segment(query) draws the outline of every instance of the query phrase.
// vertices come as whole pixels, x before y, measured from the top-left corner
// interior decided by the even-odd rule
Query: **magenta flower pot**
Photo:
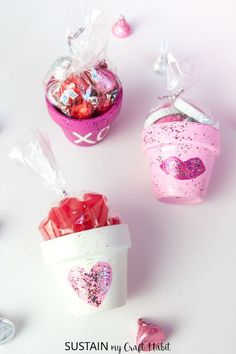
[[[122,88],[116,100],[116,101],[113,105],[108,111],[101,115],[93,118],[85,119],[76,119],[68,117],[65,115],[49,102],[46,97],[46,102],[49,114],[55,123],[59,125],[63,131],[66,137],[74,144],[78,146],[92,146],[102,141],[107,135],[109,131],[112,124],[119,114],[121,107],[122,103],[123,93]]]

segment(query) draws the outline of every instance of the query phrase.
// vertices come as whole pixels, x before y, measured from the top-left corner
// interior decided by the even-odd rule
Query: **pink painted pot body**
[[[188,204],[201,202],[206,194],[216,156],[220,153],[220,135],[218,130],[212,126],[188,121],[185,120],[180,122],[158,123],[153,124],[144,130],[143,135],[143,146],[151,171],[155,195],[158,200],[165,202],[181,204]]]
[[[101,115],[93,118],[85,119],[75,119],[68,117],[65,115],[49,102],[46,97],[46,102],[49,114],[55,123],[59,125],[63,131],[65,135],[70,141],[78,146],[92,146],[98,143],[104,139],[110,129],[111,124],[112,124],[119,114],[121,108],[123,95],[123,91],[121,90],[118,97],[116,101],[113,105],[108,111]]]

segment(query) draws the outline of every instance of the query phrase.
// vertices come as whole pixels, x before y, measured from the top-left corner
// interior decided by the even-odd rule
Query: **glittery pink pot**
[[[41,250],[45,263],[51,268],[72,312],[76,315],[81,315],[100,312],[118,307],[124,305],[127,299],[127,268],[128,250],[131,246],[130,236],[128,226],[124,224],[118,224],[84,231],[48,240],[41,243]]]
[[[182,204],[200,203],[206,194],[216,156],[220,153],[220,135],[218,130],[212,126],[183,120],[185,121],[179,122],[159,123],[153,124],[143,131],[143,146],[151,171],[155,195],[157,199],[163,202]],[[168,170],[168,162],[170,167],[177,160],[181,169],[183,166],[183,171],[174,171]],[[196,172],[189,167],[191,161],[200,162],[200,166]]]
[[[54,121],[60,126],[64,133],[67,138],[73,143],[78,146],[92,146],[98,143],[104,139],[108,133],[110,129],[111,125],[117,117],[120,111],[122,103],[123,92],[122,88],[116,101],[110,109],[105,113],[97,117],[92,118],[88,119],[76,119],[70,118],[65,115],[61,112],[49,102],[46,97],[46,102],[49,114]]]

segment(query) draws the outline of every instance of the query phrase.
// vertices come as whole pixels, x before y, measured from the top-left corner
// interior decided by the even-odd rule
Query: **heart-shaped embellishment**
[[[192,179],[196,178],[205,172],[206,169],[204,164],[201,159],[197,157],[193,158],[188,159],[190,160],[183,161],[177,157],[169,157],[169,158],[162,162],[160,166],[161,169],[167,174],[172,176],[177,179],[181,180],[185,180]]]
[[[97,307],[101,305],[110,287],[112,280],[112,268],[110,264],[106,262],[98,262],[91,268],[90,272],[86,272],[84,268],[78,267],[78,266],[73,268],[69,271],[68,280],[70,284],[79,297],[85,302],[90,305]]]
[[[163,343],[166,337],[166,336],[163,330],[157,325],[148,322],[141,318],[138,321],[138,331],[136,339],[136,343],[138,347],[139,348],[143,351],[150,351]]]

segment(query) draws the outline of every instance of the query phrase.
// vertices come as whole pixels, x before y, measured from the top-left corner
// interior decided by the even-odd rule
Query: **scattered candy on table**
[[[138,321],[138,331],[136,339],[136,345],[143,351],[150,351],[154,349],[163,343],[166,338],[166,336],[163,330],[157,325],[146,321],[142,318],[141,317]]]
[[[122,15],[121,15],[117,22],[112,26],[112,31],[115,36],[120,38],[124,38],[129,36],[132,32],[131,26],[129,24],[126,20],[124,16]]]
[[[0,318],[0,345],[2,345],[10,341],[14,337],[15,331],[15,327],[13,323],[7,319],[3,318]]]

